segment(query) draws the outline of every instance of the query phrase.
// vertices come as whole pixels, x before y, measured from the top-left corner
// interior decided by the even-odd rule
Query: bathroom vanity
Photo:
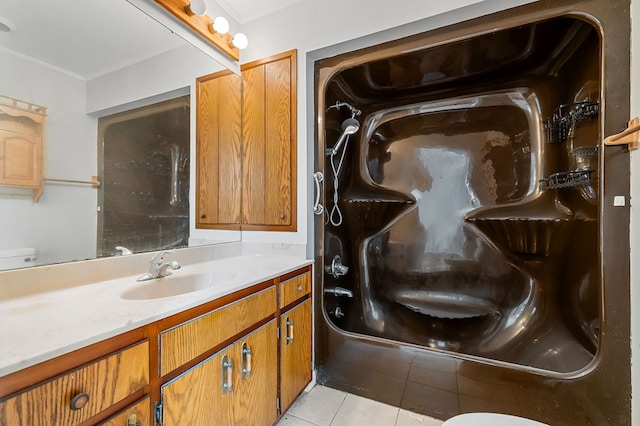
[[[311,380],[311,268],[308,260],[241,256],[189,266],[171,276],[146,284],[136,283],[134,276],[24,297],[28,304],[16,299],[0,302],[0,314],[19,321],[31,316],[34,325],[21,326],[24,332],[7,346],[12,349],[0,362],[0,424],[111,424],[115,425],[192,424],[273,424]],[[198,280],[208,273],[215,285],[165,298],[149,291],[150,286],[173,283],[184,286],[185,280],[177,280],[180,274]],[[44,314],[50,305],[59,303],[61,310],[82,303],[95,315],[81,317],[61,311],[59,319]],[[49,348],[41,352],[28,341],[50,339]],[[58,333],[51,338],[47,325],[37,321],[57,323]],[[240,268],[251,264],[250,272]],[[79,348],[56,356],[75,346]]]

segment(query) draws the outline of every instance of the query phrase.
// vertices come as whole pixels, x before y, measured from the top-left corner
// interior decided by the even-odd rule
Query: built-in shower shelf
[[[376,231],[383,229],[393,220],[398,217],[408,208],[415,203],[411,200],[393,199],[348,198],[344,200],[346,216],[353,227],[361,227],[367,230]]]
[[[357,199],[349,198],[351,199],[346,199],[345,202],[350,203],[389,203],[410,204],[414,204],[412,201],[408,200],[386,199]]]
[[[552,174],[546,178],[540,179],[539,182],[539,187],[541,190],[558,189],[574,187],[587,187],[591,185],[593,170],[587,169],[585,170],[577,170],[565,172],[560,172]]]
[[[597,117],[599,113],[599,104],[596,102],[587,102],[570,103],[561,105],[554,111],[553,115],[543,121],[548,143],[561,143],[567,140],[572,127],[578,122],[590,118]]]
[[[536,255],[541,255],[545,256],[549,254],[555,243],[568,237],[574,222],[574,219],[562,218],[467,218],[467,221],[473,224],[498,246],[517,254]]]

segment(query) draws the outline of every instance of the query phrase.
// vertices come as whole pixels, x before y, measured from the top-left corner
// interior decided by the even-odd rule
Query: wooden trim
[[[290,57],[294,58],[294,61],[297,54],[297,49],[293,49],[277,54],[273,55],[246,63],[240,65],[241,72],[246,69],[251,68],[273,62]]]

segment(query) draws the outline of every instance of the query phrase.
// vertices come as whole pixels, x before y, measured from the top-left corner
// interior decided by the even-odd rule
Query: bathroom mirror
[[[46,107],[43,156],[44,193],[36,203],[32,200],[31,191],[17,188],[0,187],[0,254],[26,248],[34,248],[36,261],[28,264],[41,265],[122,254],[126,250],[109,249],[101,248],[100,216],[105,214],[103,207],[105,184],[98,190],[90,184],[93,177],[101,175],[98,122],[149,106],[162,105],[177,99],[183,104],[181,120],[188,123],[188,143],[175,163],[186,170],[189,190],[176,198],[170,184],[166,188],[171,205],[180,204],[188,218],[188,226],[183,224],[184,232],[190,233],[179,246],[144,244],[130,248],[133,252],[236,241],[240,240],[240,231],[196,231],[194,224],[195,158],[195,81],[197,77],[223,70],[225,66],[193,46],[125,0],[75,0],[60,2],[48,0],[29,5],[19,0],[5,0],[0,10],[0,95]],[[157,235],[171,234],[166,240],[174,239],[173,231],[166,231],[166,220],[160,224],[157,213],[145,209],[145,203],[137,205],[138,218],[127,218],[132,228],[155,219]],[[154,192],[129,188],[123,197],[143,199],[158,197]],[[152,169],[162,163],[170,164],[171,150],[167,150],[168,162],[158,158],[157,152],[147,159],[145,165]],[[148,125],[146,139],[160,138],[153,126]],[[121,165],[141,160],[122,158],[123,148],[119,148]]]

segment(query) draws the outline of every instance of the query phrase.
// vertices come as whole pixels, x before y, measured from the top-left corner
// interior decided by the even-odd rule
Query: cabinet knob
[[[302,292],[303,288],[303,287],[302,285],[298,285],[297,287],[297,291],[300,292]]]
[[[203,214],[201,215],[200,216],[201,219],[206,219],[206,214]]]
[[[71,410],[79,410],[83,408],[88,402],[89,400],[89,396],[88,394],[83,392],[73,397],[71,401],[70,406]]]
[[[285,219],[285,214],[283,213],[281,214],[280,215],[280,219],[283,220]]]

